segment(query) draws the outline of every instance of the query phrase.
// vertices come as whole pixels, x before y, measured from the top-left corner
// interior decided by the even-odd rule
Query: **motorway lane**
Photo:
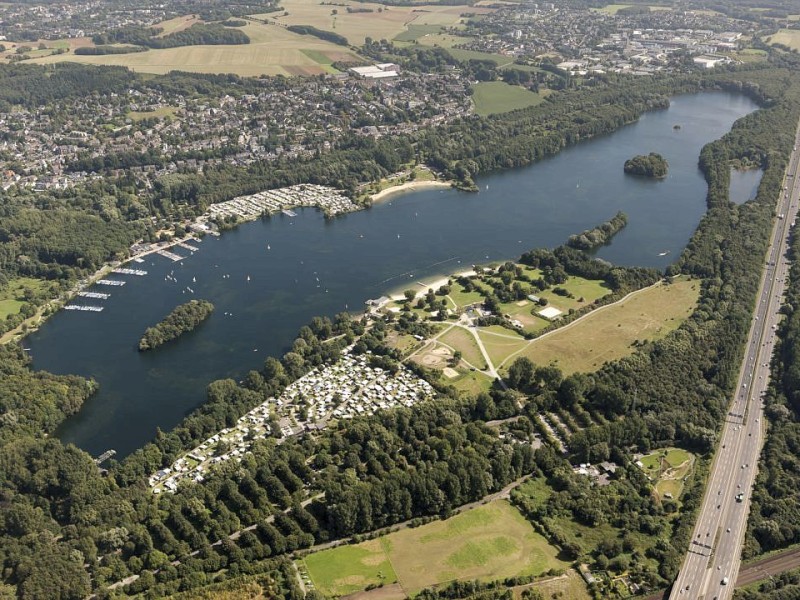
[[[750,501],[750,493],[756,477],[756,467],[763,440],[762,396],[768,385],[769,369],[789,266],[785,257],[789,234],[800,204],[800,184],[798,178],[800,130],[796,134],[795,150],[791,156],[784,187],[777,205],[778,217],[775,222],[747,344],[747,348],[737,384],[737,390],[721,432],[720,441],[688,552],[670,595],[670,600],[723,600],[731,597],[738,572]],[[740,492],[742,501],[735,499]]]

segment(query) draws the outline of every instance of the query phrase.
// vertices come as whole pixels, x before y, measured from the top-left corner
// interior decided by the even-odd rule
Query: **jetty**
[[[126,282],[124,281],[114,280],[102,279],[97,281],[97,284],[101,285],[112,286],[124,286]]]
[[[185,242],[180,242],[175,245],[190,251],[191,252],[195,252],[199,250],[200,249],[196,247],[189,244]]]
[[[280,212],[285,215],[291,217],[296,217],[297,215],[297,213],[289,209],[284,209]]]
[[[70,304],[64,307],[65,310],[72,310],[90,312],[102,312],[105,308],[101,306],[77,305]]]
[[[140,264],[146,262],[140,257],[136,257],[132,259],[134,260],[133,261]]]
[[[109,298],[110,294],[106,293],[81,291],[76,295],[83,297],[95,299],[102,299],[104,300]]]
[[[156,253],[170,259],[173,261],[179,261],[184,259],[185,257],[179,255],[167,250],[160,250]]]
[[[116,455],[116,451],[113,449],[109,449],[96,458],[94,460],[95,464],[99,465],[115,455]]]
[[[144,270],[139,269],[121,268],[117,268],[113,269],[114,273],[130,275],[145,276],[148,272]]]

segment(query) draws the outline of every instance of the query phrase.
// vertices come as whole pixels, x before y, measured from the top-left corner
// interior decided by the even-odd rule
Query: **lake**
[[[176,249],[187,258],[177,263],[156,254],[126,266],[148,270],[147,276],[113,275],[127,283],[121,287],[96,286],[93,290],[111,294],[110,299],[85,302],[104,306],[103,313],[60,311],[26,339],[36,369],[94,377],[101,390],[59,428],[58,436],[96,455],[110,448],[125,456],[151,439],[158,427],[168,431],[205,399],[205,386],[215,378],[239,378],[262,365],[267,356],[280,355],[290,346],[298,329],[316,315],[334,315],[342,310],[361,311],[365,300],[479,263],[514,258],[530,248],[558,246],[572,234],[606,221],[621,209],[629,216],[628,226],[597,255],[616,264],[664,268],[680,254],[705,211],[706,185],[696,165],[701,147],[727,132],[736,119],[758,108],[748,97],[728,93],[714,92],[675,97],[669,109],[646,114],[637,123],[569,148],[558,155],[528,167],[480,176],[478,194],[439,189],[396,196],[369,209],[327,222],[316,210],[299,210],[296,217],[279,216],[246,224],[217,238],[207,236],[196,253]],[[139,354],[136,346],[144,330],[189,298],[206,298],[217,307],[213,315],[195,331],[155,351]],[[654,151],[664,155],[671,167],[666,180],[650,180],[624,175],[623,164],[629,157]]]

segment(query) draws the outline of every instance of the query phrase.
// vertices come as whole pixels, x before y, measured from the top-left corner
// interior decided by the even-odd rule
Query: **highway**
[[[724,600],[732,597],[740,565],[752,490],[765,431],[762,396],[768,385],[771,361],[789,267],[786,257],[791,226],[796,218],[800,201],[800,183],[798,177],[800,134],[798,129],[795,138],[795,150],[791,156],[780,197],[776,206],[777,213],[768,250],[765,257],[763,274],[735,394],[724,423],[701,507],[687,553],[670,595],[670,600]]]

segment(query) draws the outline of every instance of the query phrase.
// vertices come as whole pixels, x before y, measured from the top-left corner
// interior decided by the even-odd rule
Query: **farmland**
[[[394,576],[407,596],[414,594],[424,588],[459,579],[495,580],[519,575],[542,574],[552,569],[562,569],[569,565],[557,558],[557,551],[504,499],[465,512],[444,521],[435,521],[417,528],[404,529],[371,541],[352,546],[345,546],[309,555],[304,559],[310,578],[318,590],[327,595],[353,592],[358,584],[362,589],[371,583],[392,583]]]
[[[385,39],[390,40],[398,36],[407,36],[408,26],[450,26],[458,23],[465,7],[433,5],[416,5],[412,7],[386,6],[367,2],[358,4],[358,8],[366,12],[349,12],[342,6],[321,5],[317,0],[285,0],[281,5],[289,15],[284,15],[284,11],[259,15],[257,17],[285,25],[309,25],[320,29],[334,32],[345,37],[351,45],[362,45],[367,36],[376,40]],[[423,30],[416,29],[415,33],[435,30],[427,27]],[[410,39],[416,39],[412,33]]]
[[[794,50],[800,50],[800,30],[781,29],[776,34],[769,37],[768,40],[770,44],[782,44]]]
[[[346,48],[309,36],[298,35],[278,26],[251,22],[240,29],[251,38],[251,44],[230,46],[220,45],[177,47],[130,54],[96,56],[65,54],[46,57],[32,61],[42,64],[67,61],[95,64],[127,66],[135,71],[160,74],[175,70],[208,73],[232,73],[244,76],[273,75],[315,75],[331,71],[330,64],[337,61],[351,61],[359,58]]]

